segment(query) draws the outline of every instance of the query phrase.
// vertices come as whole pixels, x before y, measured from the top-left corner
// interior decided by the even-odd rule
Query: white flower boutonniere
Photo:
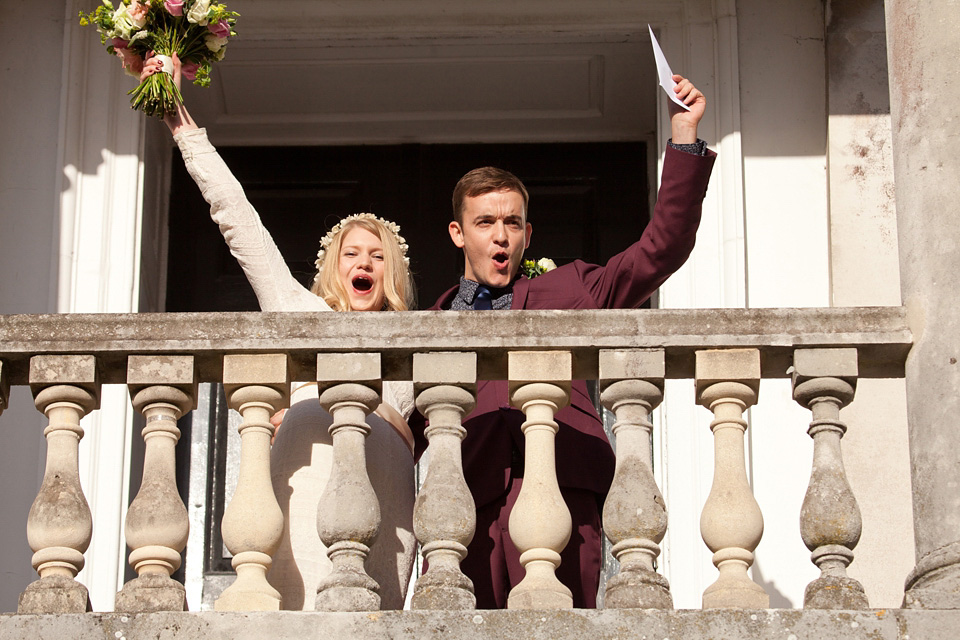
[[[536,261],[529,259],[523,261],[520,270],[522,274],[531,279],[554,269],[557,267],[553,260],[544,257]]]

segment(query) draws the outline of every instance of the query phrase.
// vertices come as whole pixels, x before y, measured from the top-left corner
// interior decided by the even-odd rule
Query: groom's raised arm
[[[652,218],[638,241],[609,260],[603,267],[579,263],[581,280],[599,308],[635,308],[645,302],[656,289],[686,261],[693,249],[701,215],[702,204],[716,154],[706,148],[706,143],[698,138],[698,126],[705,112],[706,98],[690,81],[680,75],[674,75],[676,95],[690,108],[688,111],[669,100],[672,134],[665,153],[660,187]]]

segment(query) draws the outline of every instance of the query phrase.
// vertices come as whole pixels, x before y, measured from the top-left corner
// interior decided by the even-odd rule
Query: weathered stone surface
[[[756,349],[721,349],[696,351],[696,366],[695,375],[697,395],[699,399],[704,390],[716,383],[733,382],[745,385],[758,394],[759,389],[759,383],[761,376],[761,366],[760,351]]]
[[[40,385],[67,384],[90,387],[96,384],[98,377],[96,358],[92,355],[38,355],[31,358],[30,363],[30,386]]]
[[[597,354],[600,349],[666,348],[666,378],[693,378],[695,350],[718,348],[764,348],[763,377],[785,377],[796,347],[858,347],[861,377],[902,377],[904,360],[913,340],[902,307],[861,308],[615,310],[502,311],[494,324],[470,312],[388,312],[373,314],[258,313],[73,314],[4,316],[0,328],[0,356],[11,366],[11,384],[26,384],[29,359],[32,355],[97,353],[102,363],[103,383],[124,383],[127,355],[148,353],[193,354],[196,358],[200,382],[220,381],[224,354],[289,353],[293,380],[311,380],[316,368],[316,353],[322,351],[384,352],[384,379],[411,379],[412,353],[438,351],[477,352],[480,379],[506,379],[505,349],[568,349],[574,353],[574,379],[597,379]]]
[[[411,604],[414,609],[471,609],[477,607],[472,581],[463,574],[459,566],[475,533],[476,523],[475,503],[464,478],[460,445],[467,432],[461,424],[463,418],[475,405],[475,393],[461,387],[448,384],[437,384],[424,389],[417,394],[417,407],[431,423],[424,431],[429,443],[430,462],[425,480],[416,500],[414,515],[414,531],[422,547],[423,557],[429,565],[428,571],[417,580]],[[415,354],[415,367],[417,371],[417,357],[422,355],[437,356],[429,359],[428,365],[442,367],[444,360],[453,360],[452,371],[421,371],[425,378],[435,374],[463,380],[475,376],[475,354]]]
[[[644,638],[714,638],[720,640],[780,640],[814,638],[842,640],[901,640],[907,637],[926,640],[954,640],[960,623],[960,611],[885,610],[863,611],[741,610],[679,611],[645,610],[486,611],[389,611],[372,613],[254,612],[149,613],[132,616],[124,613],[41,616],[0,615],[0,640],[19,640],[23,638],[83,638],[93,640],[116,640],[121,637],[205,640],[259,640],[267,637],[278,640],[386,640],[392,638],[416,638],[426,640],[560,640]]]
[[[456,386],[469,390],[475,390],[477,378],[477,354],[470,352],[434,352],[432,353],[417,353],[413,355],[413,381],[417,392],[429,387],[442,384]]]
[[[130,355],[127,362],[127,385],[137,390],[145,386],[156,385],[163,385],[189,389],[196,385],[195,360],[193,356],[185,355]]]
[[[319,382],[358,382],[362,383],[375,382],[381,380],[381,358],[379,353],[322,353],[317,355],[316,365],[316,377]]]
[[[631,349],[629,350],[601,350],[599,354],[598,371],[601,385],[608,381],[632,379],[663,380],[666,370],[664,349]]]
[[[267,353],[265,354],[243,354],[227,355],[223,357],[223,374],[222,381],[228,393],[232,389],[243,386],[255,385],[281,389],[286,389],[290,381],[287,355],[280,353]]]
[[[673,608],[668,581],[654,572],[654,562],[660,551],[659,544],[668,528],[666,506],[652,473],[651,432],[650,412],[662,401],[662,376],[643,379],[601,380],[601,400],[606,408],[616,413],[616,421],[612,428],[617,440],[617,454],[615,475],[603,509],[604,533],[614,545],[611,551],[620,563],[620,572],[606,582],[604,601],[607,608]],[[618,352],[614,368],[605,366],[601,352],[601,372],[623,374],[648,372],[654,374],[663,372],[663,351],[655,352]]]
[[[793,361],[793,374],[794,384],[798,384],[813,378],[826,377],[831,377],[855,381],[859,374],[857,349],[853,348],[810,349],[804,348],[795,350]]]
[[[476,609],[476,600],[472,581],[459,570],[445,570],[441,566],[440,570],[435,570],[431,564],[429,573],[423,575],[416,583],[416,591],[412,598],[411,606],[415,610],[446,610],[450,611]]]
[[[507,353],[508,359],[508,388],[511,395],[518,389],[528,384],[535,383],[549,383],[559,387],[569,394],[570,390],[573,369],[572,362],[572,354],[568,351],[512,351]]]
[[[32,582],[20,596],[18,606],[18,614],[59,614],[82,613],[90,611],[91,605],[86,587],[77,581],[63,575],[54,575]],[[0,637],[2,637],[2,628],[0,628]]]
[[[844,576],[837,576],[829,575],[818,578],[806,586],[804,598],[804,604],[805,608],[840,610],[866,609],[870,607],[862,585],[857,580]]]
[[[921,570],[929,558],[940,556],[943,549],[960,544],[960,510],[958,506],[960,431],[954,427],[960,418],[960,349],[958,345],[960,318],[955,298],[960,284],[960,229],[953,216],[960,198],[954,141],[960,137],[960,119],[952,106],[958,93],[956,56],[942,53],[960,51],[960,30],[944,18],[942,3],[925,0],[886,0],[885,7],[890,68],[891,123],[896,181],[896,203],[902,300],[906,308],[909,326],[916,332],[916,343],[906,361],[906,381],[917,569],[911,577],[911,589],[923,589],[923,597],[907,595],[909,606],[947,606],[960,609],[960,562],[934,562],[932,573]],[[942,79],[947,92],[928,92],[927,85]]]
[[[652,571],[622,572],[609,579],[606,584],[604,598],[604,606],[609,609],[626,608],[659,609],[673,609],[673,603],[668,581],[660,575]]]
[[[117,596],[115,604],[115,610],[121,612],[141,613],[167,611],[185,611],[187,607],[185,589],[182,584],[164,575],[156,574],[146,574],[127,582]]]
[[[36,355],[30,358],[29,383],[34,396],[37,397],[43,390],[56,385],[67,385],[83,391],[92,398],[93,404],[87,411],[99,408],[100,390],[100,379],[96,356],[91,355]]]

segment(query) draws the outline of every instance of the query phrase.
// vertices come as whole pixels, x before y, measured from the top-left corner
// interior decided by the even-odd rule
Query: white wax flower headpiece
[[[408,246],[405,240],[400,234],[400,227],[395,223],[378,217],[371,213],[357,213],[345,217],[332,228],[321,240],[321,246],[317,254],[317,258],[315,264],[318,272],[315,280],[319,278],[319,274],[321,270],[328,250],[336,236],[352,221],[357,220],[374,220],[380,223],[394,235],[405,264],[409,266],[409,257],[407,256]]]

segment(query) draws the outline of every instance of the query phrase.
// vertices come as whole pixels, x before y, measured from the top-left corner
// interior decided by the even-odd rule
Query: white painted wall
[[[130,84],[103,50],[92,28],[81,29],[75,21],[81,2],[44,0],[7,6],[0,29],[0,52],[6,63],[0,69],[0,86],[8,87],[0,96],[0,218],[4,222],[0,242],[0,313],[115,312],[136,310],[138,292],[141,119],[128,108],[125,93]],[[94,533],[80,580],[88,586],[96,610],[110,610],[123,572],[122,514],[126,504],[126,469],[130,409],[125,388],[103,387],[100,411],[84,419],[80,463],[81,482],[94,516]],[[5,488],[4,517],[0,523],[0,610],[16,611],[18,594],[37,576],[29,564],[32,553],[25,540],[27,514],[42,477],[45,448],[42,435],[45,418],[34,409],[27,387],[14,387],[12,407],[0,417],[5,439],[0,459]]]
[[[58,138],[57,134],[60,109],[60,74],[63,4],[61,0],[39,0],[29,3],[5,3],[0,28],[0,88],[0,176],[0,314],[50,312],[56,310],[56,244],[59,238],[57,209],[59,178],[57,170]],[[0,432],[4,443],[0,450],[0,468],[4,487],[0,530],[0,611],[15,611],[19,594],[36,575],[29,563],[32,553],[26,541],[26,516],[38,490],[42,472],[41,457],[46,454],[42,436],[45,420],[35,409],[29,391],[21,386],[11,390],[11,407],[0,416]]]
[[[828,214],[827,205],[824,52],[822,2],[810,0],[776,4],[754,0],[738,2],[741,61],[741,120],[743,134],[747,283],[746,303],[750,307],[795,307],[830,306]],[[811,415],[792,400],[789,381],[783,380],[763,381],[757,406],[750,411],[750,448],[754,494],[765,515],[765,534],[758,548],[754,578],[768,590],[773,607],[802,607],[804,586],[818,574],[799,535],[799,514],[811,467],[812,443],[806,431]]]
[[[885,20],[882,0],[869,0],[850,3],[829,3],[827,21],[829,138],[830,238],[832,294],[834,306],[900,305],[900,293],[889,92],[886,81],[887,67]],[[854,402],[841,413],[849,428],[843,440],[844,462],[864,519],[863,533],[848,573],[863,583],[872,607],[899,607],[902,600],[904,581],[914,564],[914,544],[905,389],[904,380],[860,380]]]

